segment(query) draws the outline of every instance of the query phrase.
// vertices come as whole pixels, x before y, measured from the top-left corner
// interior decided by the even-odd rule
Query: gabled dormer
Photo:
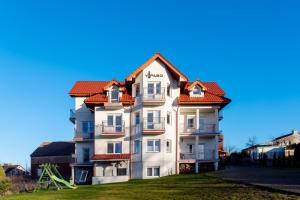
[[[205,90],[206,92],[207,90],[207,89],[201,81],[197,80],[196,81],[192,83],[192,84],[187,87],[188,93],[189,91],[189,96],[192,97],[204,97]]]
[[[108,100],[109,103],[118,103],[120,100],[125,89],[117,80],[113,79],[112,81],[108,82],[108,83],[104,88],[103,90],[107,92],[106,93]]]

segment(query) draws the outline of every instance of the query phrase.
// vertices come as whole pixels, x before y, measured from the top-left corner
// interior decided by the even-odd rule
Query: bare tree
[[[250,137],[247,142],[246,145],[246,147],[250,147],[256,145],[257,144],[257,140],[256,136],[252,136],[254,137]]]
[[[232,145],[229,145],[225,147],[226,152],[230,155],[231,154],[236,151],[237,151],[236,147]]]

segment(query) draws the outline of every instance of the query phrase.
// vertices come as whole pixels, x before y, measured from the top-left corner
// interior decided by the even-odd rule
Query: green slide
[[[71,185],[69,182],[59,178],[54,175],[52,175],[51,178],[52,179],[58,182],[63,184],[67,187],[72,189],[76,189],[77,187]]]

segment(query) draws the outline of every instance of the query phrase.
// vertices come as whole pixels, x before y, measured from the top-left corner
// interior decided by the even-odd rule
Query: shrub
[[[0,177],[0,195],[4,195],[10,188],[11,187],[11,183],[10,179],[9,179],[5,177]]]
[[[0,177],[5,177],[5,175],[6,177],[5,172],[2,166],[0,166]]]

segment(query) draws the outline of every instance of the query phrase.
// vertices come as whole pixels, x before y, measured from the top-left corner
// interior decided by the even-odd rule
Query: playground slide
[[[69,182],[62,179],[60,179],[54,175],[52,175],[51,178],[56,181],[63,184],[67,187],[72,189],[76,189],[77,187],[71,185]]]

